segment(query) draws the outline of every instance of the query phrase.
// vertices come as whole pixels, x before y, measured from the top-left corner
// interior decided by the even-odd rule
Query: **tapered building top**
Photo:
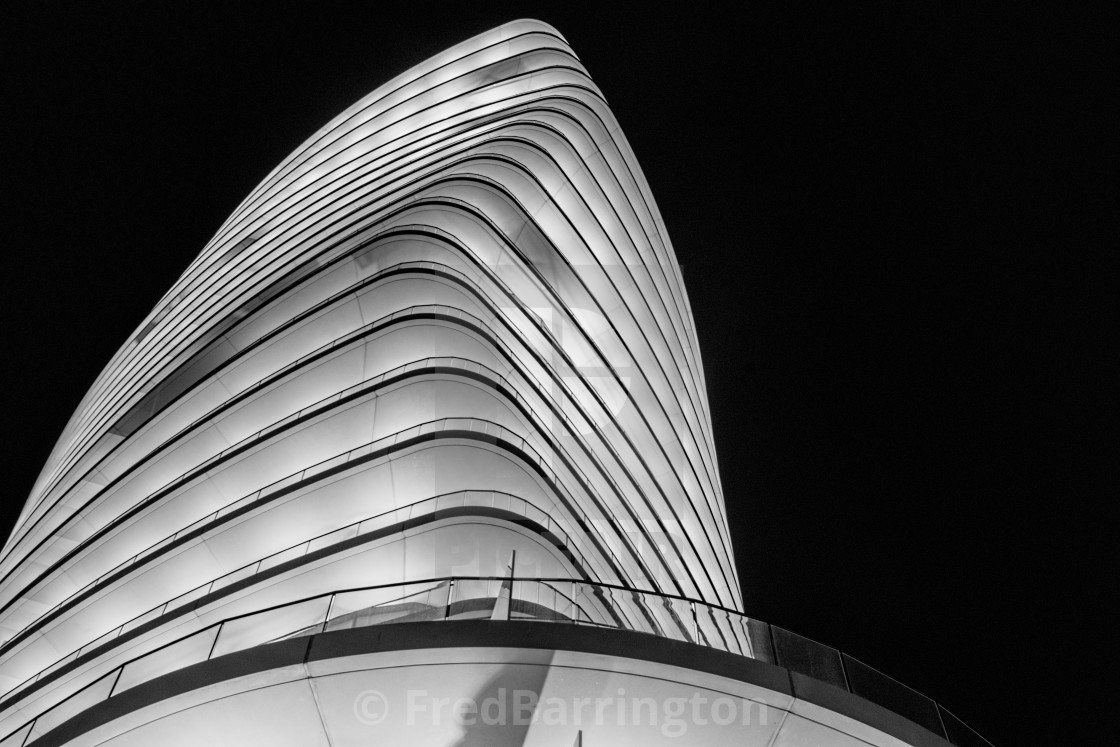
[[[645,634],[773,663],[774,636],[744,617],[721,491],[698,342],[679,266],[646,180],[603,96],[560,34],[548,24],[522,19],[471,38],[391,80],[332,120],[292,153],[246,198],[94,382],[55,446],[0,557],[0,732],[21,743],[62,743],[95,727],[120,736],[112,716],[161,677],[220,658],[391,621],[452,630],[473,618],[569,622]],[[273,654],[246,658],[255,667]]]

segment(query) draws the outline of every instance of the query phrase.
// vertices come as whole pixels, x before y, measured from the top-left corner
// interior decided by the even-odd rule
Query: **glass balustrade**
[[[0,747],[23,747],[78,713],[124,691],[187,666],[273,642],[315,634],[389,624],[493,618],[497,609],[499,619],[609,628],[654,635],[700,645],[778,665],[845,690],[887,708],[961,747],[991,744],[934,701],[838,650],[723,607],[677,596],[569,578],[447,577],[414,582],[343,590],[291,602],[222,621],[142,655],[105,674],[0,740]],[[73,654],[55,665],[60,668],[75,660]]]

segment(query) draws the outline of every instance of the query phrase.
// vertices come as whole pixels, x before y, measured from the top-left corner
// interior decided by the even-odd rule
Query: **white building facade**
[[[679,267],[647,183],[603,97],[559,32],[540,21],[516,21],[461,43],[385,84],[331,121],[279,165],[244,201],[95,381],[50,455],[0,559],[0,745],[352,745],[411,740],[423,745],[826,744],[968,744],[952,717],[924,698],[909,712],[873,695],[888,680],[833,650],[744,616],[721,491],[696,333]]]

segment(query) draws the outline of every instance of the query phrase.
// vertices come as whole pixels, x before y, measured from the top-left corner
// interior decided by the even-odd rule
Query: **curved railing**
[[[312,634],[391,623],[492,618],[499,598],[508,596],[508,619],[595,626],[654,634],[771,663],[827,683],[878,704],[960,747],[991,747],[990,743],[936,702],[838,650],[727,608],[684,597],[568,578],[518,578],[461,576],[335,591],[226,619],[176,640],[118,666],[0,740],[0,747],[24,747],[84,710],[164,674],[214,658],[275,641]]]
[[[526,408],[533,407],[507,377],[484,365],[461,357],[443,356],[430,356],[402,364],[322,398],[266,426],[208,457],[190,469],[188,476],[200,475],[224,458],[281,431],[285,427],[306,416],[322,414],[334,403],[372,391],[381,383],[399,378],[408,373],[441,368],[484,375],[504,386],[512,400]],[[277,490],[291,484],[297,474],[300,480],[305,472],[340,458],[336,455],[279,479],[200,518],[155,542],[69,593],[66,597],[22,627],[26,630],[32,630],[67,606],[71,606],[75,598],[96,587],[109,578],[160,552],[176,540],[211,524],[219,518],[269,497]],[[57,667],[106,640],[101,636],[0,695],[16,691]],[[177,478],[152,492],[152,496],[163,496],[177,486],[188,483],[189,479]],[[169,608],[186,600],[187,595],[196,595],[204,585],[158,607]],[[574,428],[565,412],[558,410],[549,412],[550,416],[563,421],[570,430]],[[139,618],[150,619],[148,611],[124,623],[117,631],[135,626]],[[96,534],[71,549],[70,554],[90,545],[101,536]],[[175,436],[190,431],[212,415],[207,413]],[[271,375],[245,390],[254,392],[273,379]],[[21,633],[17,633],[6,639],[0,639],[0,653]],[[538,518],[552,530],[552,518],[545,515]],[[391,434],[374,443],[385,442],[397,434]],[[222,577],[242,573],[240,568]],[[581,514],[582,520],[587,521],[586,515]]]

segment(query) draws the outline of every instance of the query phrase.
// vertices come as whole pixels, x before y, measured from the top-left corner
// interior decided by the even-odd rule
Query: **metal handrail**
[[[394,622],[455,620],[487,614],[492,606],[476,604],[480,600],[496,600],[503,584],[510,585],[510,621],[530,620],[631,630],[693,643],[800,671],[807,668],[805,658],[815,665],[835,660],[842,675],[834,680],[816,670],[802,672],[858,695],[920,724],[952,744],[960,744],[954,735],[964,729],[969,744],[990,744],[941,705],[838,650],[753,619],[736,610],[684,596],[602,582],[564,577],[446,576],[408,582],[373,585],[323,593],[232,616],[164,644],[115,667],[8,734],[0,742],[24,735],[10,744],[27,745],[76,714],[151,679],[198,662],[288,638],[331,631],[331,624],[364,627]],[[879,694],[853,688],[844,671],[844,659],[859,663],[865,670],[862,676],[881,686]],[[899,712],[898,704],[880,696],[883,685],[888,691],[903,688],[910,701],[918,700],[926,714]],[[167,666],[160,666],[159,657],[173,647],[196,639],[206,653],[198,659],[176,654]],[[388,597],[353,610],[340,612],[339,598],[385,591]],[[120,690],[120,683],[134,673],[140,676]],[[299,617],[299,606],[312,610],[310,617]],[[424,594],[427,601],[401,604]],[[945,716],[952,720],[954,730],[945,729]],[[259,617],[256,625],[235,624]],[[471,583],[481,595],[469,596]],[[534,614],[534,610],[547,610],[549,615]],[[285,629],[285,613],[292,618]],[[381,619],[370,622],[380,611]]]

